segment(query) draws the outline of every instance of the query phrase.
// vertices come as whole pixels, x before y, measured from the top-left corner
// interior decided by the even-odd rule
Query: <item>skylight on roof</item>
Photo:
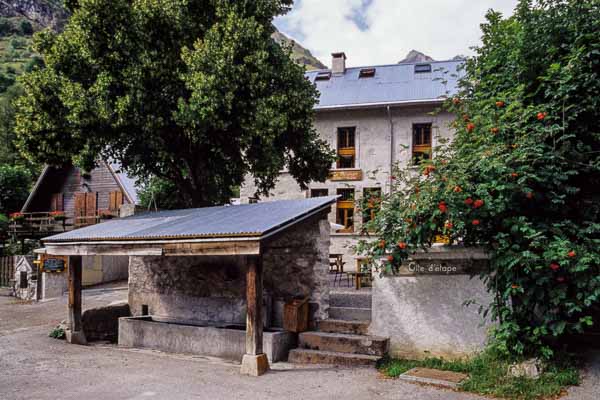
[[[359,78],[371,78],[375,76],[376,70],[375,68],[364,68],[366,69],[361,69],[359,74]]]
[[[332,75],[330,71],[326,71],[322,72],[319,72],[315,78],[315,81],[330,80],[331,76]]]
[[[431,64],[417,64],[416,63],[414,72],[417,73],[430,73],[432,72],[432,68]]]

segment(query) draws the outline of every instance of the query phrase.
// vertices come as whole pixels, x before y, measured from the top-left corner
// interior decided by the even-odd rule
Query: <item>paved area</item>
[[[150,350],[129,350],[110,345],[74,346],[47,336],[50,329],[66,316],[66,298],[35,304],[15,303],[12,298],[0,297],[0,399],[7,400],[104,399],[116,400],[159,399],[177,400],[182,399],[286,399],[338,399],[353,400],[366,399],[473,400],[482,398],[477,396],[429,387],[424,387],[397,380],[384,379],[373,369],[342,369],[327,367],[299,367],[284,363],[275,364],[273,371],[259,378],[241,376],[236,363],[205,357],[167,354]],[[596,365],[584,385],[572,391],[570,399],[589,400],[598,399],[600,365]],[[126,298],[126,290],[84,291],[84,307],[91,307]]]

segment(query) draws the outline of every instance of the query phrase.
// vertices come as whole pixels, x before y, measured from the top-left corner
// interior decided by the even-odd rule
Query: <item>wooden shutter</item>
[[[76,223],[82,223],[84,222],[82,218],[83,217],[85,217],[86,213],[86,193],[75,193],[75,213]]]
[[[96,217],[97,211],[97,194],[96,192],[92,192],[90,193],[86,193],[86,215],[89,217]]]
[[[112,211],[119,211],[120,206],[123,204],[123,193],[120,191],[116,191],[114,192],[110,192],[109,195],[109,210]]]
[[[52,194],[51,201],[51,206],[50,211],[64,211],[64,198],[62,193],[55,193],[57,194]]]

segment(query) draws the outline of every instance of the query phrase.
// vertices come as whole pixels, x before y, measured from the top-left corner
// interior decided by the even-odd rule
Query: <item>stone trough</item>
[[[138,348],[149,348],[167,352],[193,354],[218,357],[237,361],[241,361],[245,351],[246,339],[245,326],[241,325],[221,324],[195,324],[163,319],[151,316],[129,317],[119,319],[119,333],[118,344],[123,347]],[[263,350],[270,362],[286,361],[290,350],[296,347],[297,341],[297,335],[286,331],[274,329],[264,329],[263,334]]]

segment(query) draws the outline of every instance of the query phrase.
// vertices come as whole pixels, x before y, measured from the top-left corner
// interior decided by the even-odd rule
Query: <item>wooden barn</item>
[[[133,214],[138,201],[135,182],[121,170],[119,165],[102,161],[97,167],[88,173],[73,166],[59,168],[48,166],[44,168],[21,211],[12,215],[11,234],[19,240],[42,238],[52,234],[69,231],[119,217]],[[128,275],[128,257],[104,256],[93,256],[83,257],[83,285],[87,286],[126,279]],[[67,278],[65,272],[51,274],[42,273],[41,299],[61,296],[67,290]]]
[[[138,200],[135,185],[135,181],[122,172],[119,165],[105,162],[100,162],[96,168],[89,172],[83,172],[78,167],[71,166],[60,168],[46,166],[42,172],[20,213],[13,217],[12,233],[19,238],[36,238],[47,236],[48,233],[66,231],[81,227],[95,224],[101,221],[119,217],[119,213],[122,205],[136,206]]]

